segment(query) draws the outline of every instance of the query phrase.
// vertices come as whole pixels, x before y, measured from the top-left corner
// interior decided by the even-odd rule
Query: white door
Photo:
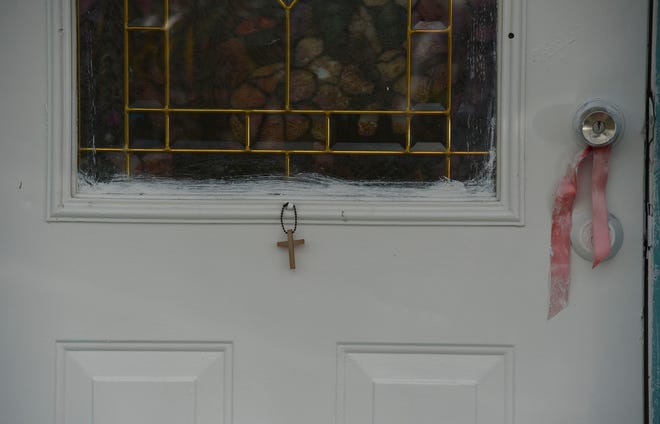
[[[647,2],[614,0],[531,0],[524,2],[526,34],[513,34],[526,41],[524,138],[525,150],[525,226],[393,226],[305,224],[303,210],[298,234],[307,243],[296,251],[298,270],[289,271],[285,252],[273,244],[284,237],[278,225],[46,222],[48,121],[46,8],[41,0],[2,1],[1,25],[0,184],[0,422],[9,424],[150,423],[294,424],[507,423],[639,423],[643,422],[642,267],[643,139]],[[612,153],[608,191],[609,208],[622,222],[625,240],[619,254],[592,271],[589,263],[574,256],[569,307],[551,320],[547,319],[550,222],[553,190],[577,149],[571,130],[571,116],[581,102],[594,96],[616,103],[626,118],[626,135]],[[587,204],[588,181],[578,202]]]

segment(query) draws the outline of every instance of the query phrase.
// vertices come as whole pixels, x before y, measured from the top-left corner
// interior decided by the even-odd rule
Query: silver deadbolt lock
[[[592,100],[581,105],[576,112],[574,119],[573,126],[580,141],[590,146],[597,147],[601,147],[614,144],[619,140],[624,128],[624,123],[623,116],[614,105],[608,103],[601,100]]]

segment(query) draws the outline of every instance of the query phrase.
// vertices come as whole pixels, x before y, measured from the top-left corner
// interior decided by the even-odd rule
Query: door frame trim
[[[392,225],[495,225],[524,226],[524,176],[525,74],[526,2],[522,0],[502,0],[499,4],[500,9],[498,37],[498,122],[495,196],[484,197],[461,194],[440,198],[402,199],[398,196],[371,199],[307,197],[285,199],[280,195],[252,198],[217,192],[211,195],[195,194],[153,195],[148,193],[100,195],[80,192],[78,188],[76,140],[77,109],[76,104],[76,57],[75,0],[46,0],[48,23],[48,97],[47,118],[48,148],[47,221],[227,223],[274,223],[280,206],[285,201],[294,201],[305,213],[302,218],[306,223],[327,224]]]

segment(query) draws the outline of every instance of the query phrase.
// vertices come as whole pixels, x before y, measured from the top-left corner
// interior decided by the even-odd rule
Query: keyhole
[[[599,135],[603,134],[606,128],[605,126],[605,122],[599,120],[594,122],[592,128],[593,132],[595,135]]]

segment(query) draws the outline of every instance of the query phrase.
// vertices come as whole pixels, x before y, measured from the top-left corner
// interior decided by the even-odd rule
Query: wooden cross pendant
[[[289,263],[290,269],[296,269],[295,262],[295,256],[294,245],[300,245],[304,244],[304,239],[294,240],[293,235],[293,230],[286,230],[287,237],[287,241],[276,242],[278,247],[288,247],[289,257]]]

